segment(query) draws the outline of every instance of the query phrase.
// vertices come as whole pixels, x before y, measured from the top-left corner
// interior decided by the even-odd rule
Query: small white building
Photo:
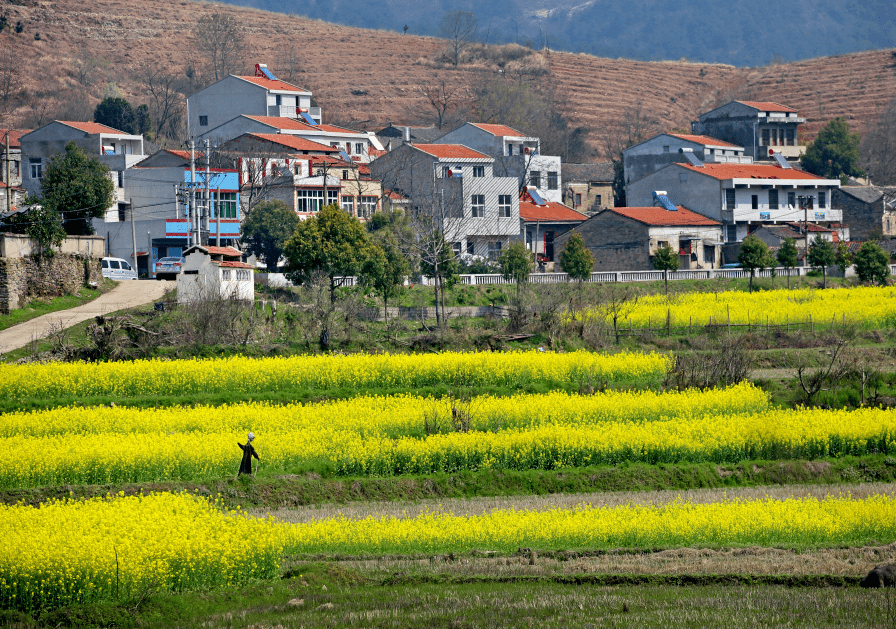
[[[241,261],[241,252],[235,248],[193,245],[184,251],[185,262],[177,281],[178,303],[193,303],[210,300],[229,299],[248,301],[254,300],[254,270],[252,266]]]

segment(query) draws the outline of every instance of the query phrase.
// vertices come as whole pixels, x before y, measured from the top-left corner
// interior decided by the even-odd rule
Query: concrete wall
[[[848,190],[835,189],[832,194],[834,205],[843,211],[842,222],[850,226],[850,238],[862,241],[870,239],[876,230],[880,229],[884,236],[896,236],[896,213],[884,211],[882,196],[872,202],[866,202],[848,193]]]
[[[243,269],[220,267],[213,263],[209,257],[201,252],[195,251],[186,257],[182,271],[177,278],[178,303],[193,303],[201,301],[225,299],[254,300],[254,269]],[[237,272],[241,272],[247,278],[240,278]],[[226,271],[230,278],[224,277]]]
[[[680,167],[670,166],[642,178],[626,186],[626,198],[628,207],[653,207],[653,191],[665,191],[673,204],[682,205],[695,212],[721,222],[725,220],[722,210],[725,201],[720,181]],[[686,176],[687,180],[682,180],[681,174]]]
[[[229,76],[187,98],[189,133],[191,137],[204,138],[209,132],[241,115],[268,115],[267,104],[267,90],[251,83],[232,76]],[[207,126],[199,126],[199,116],[207,116],[208,122]]]
[[[593,270],[618,270],[622,271],[646,269],[651,268],[648,244],[649,236],[647,226],[610,211],[604,211],[585,222],[573,230],[568,231],[556,237],[554,242],[555,256],[558,259],[573,233],[579,233],[583,238],[594,259]]]
[[[567,182],[565,186],[563,203],[582,213],[590,214],[614,206],[614,200],[613,187],[611,183],[594,186],[589,182]],[[576,204],[576,194],[581,195],[581,204]]]

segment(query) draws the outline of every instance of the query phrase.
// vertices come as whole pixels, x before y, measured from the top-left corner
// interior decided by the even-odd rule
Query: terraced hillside
[[[681,61],[645,62],[554,52],[548,56],[553,79],[567,100],[573,122],[589,125],[598,132],[618,124],[625,112],[639,105],[665,129],[684,128],[699,112],[731,98],[773,99],[797,107],[808,120],[808,136],[833,116],[846,115],[855,130],[862,132],[875,114],[896,92],[896,69],[891,51],[877,51],[746,69]],[[180,0],[93,0],[89,3],[72,0],[18,0],[5,8],[11,22],[23,21],[24,32],[16,36],[8,30],[1,36],[15,60],[30,60],[17,70],[31,97],[11,113],[9,123],[30,126],[65,112],[88,116],[107,82],[113,82],[136,103],[146,100],[134,73],[143,63],[160,64],[180,73],[199,62],[191,44],[191,30],[200,16],[222,10],[218,5]],[[418,122],[430,109],[419,91],[420,84],[442,76],[451,83],[468,84],[478,79],[485,67],[436,68],[431,61],[443,44],[438,39],[339,26],[309,19],[235,7],[225,7],[245,25],[251,49],[246,63],[265,62],[282,75],[288,71],[290,50],[294,59],[292,80],[313,89],[327,116],[370,128],[389,122]],[[88,89],[78,83],[73,61],[87,54],[101,60]],[[84,94],[82,109],[73,108],[70,89]]]

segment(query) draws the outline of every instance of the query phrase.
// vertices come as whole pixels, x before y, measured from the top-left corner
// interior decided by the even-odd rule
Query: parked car
[[[101,262],[102,268],[102,276],[116,281],[127,280],[138,280],[136,271],[132,267],[129,262],[123,259],[111,257],[104,257]]]
[[[185,261],[185,257],[165,257],[158,260],[155,267],[156,278],[160,280],[174,280],[181,271]]]

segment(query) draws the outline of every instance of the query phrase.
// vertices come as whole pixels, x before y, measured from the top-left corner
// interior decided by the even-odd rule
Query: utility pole
[[[7,212],[11,211],[11,204],[12,188],[10,174],[10,159],[9,132],[7,129],[5,136],[5,172],[7,189],[6,190],[6,210]]]
[[[129,198],[130,213],[132,236],[134,266],[136,270],[138,267],[138,261],[136,237],[135,226],[134,206],[132,198]],[[150,270],[148,266],[147,271],[147,278],[150,278]]]
[[[210,155],[209,151],[210,145],[209,140],[205,139],[204,143],[205,155],[205,209],[206,231],[210,233],[210,225],[209,223],[211,210],[210,189]]]
[[[201,245],[200,232],[200,225],[196,210],[195,185],[195,143],[191,138],[190,143],[190,165],[191,179],[189,205],[189,218],[195,225],[195,239],[193,244]]]

